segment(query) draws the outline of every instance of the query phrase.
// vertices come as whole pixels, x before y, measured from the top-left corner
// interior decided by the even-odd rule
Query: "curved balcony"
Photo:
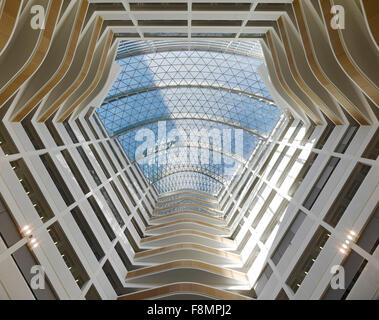
[[[187,259],[189,258],[207,263],[212,263],[217,265],[230,266],[239,266],[242,264],[242,260],[239,255],[219,249],[215,249],[204,245],[193,243],[179,243],[141,252],[135,254],[135,261],[138,262],[159,263],[170,262],[176,260]]]
[[[179,283],[174,283],[172,284],[145,290],[123,296],[118,298],[118,300],[140,300],[169,299],[183,299],[183,297],[191,299],[214,299],[219,300],[223,299],[232,300],[251,300],[248,297],[237,294],[232,293],[228,291],[223,290],[214,288],[204,285],[197,283],[188,282],[188,283],[181,282]]]
[[[210,247],[222,249],[226,248],[230,249],[235,247],[235,244],[233,240],[219,236],[199,231],[188,229],[184,229],[165,233],[159,235],[151,236],[141,239],[141,246],[146,247],[153,248],[162,247],[162,246],[180,243],[194,243],[194,242]]]
[[[130,285],[151,285],[153,284],[158,286],[170,284],[179,281],[183,282],[194,281],[207,285],[219,288],[240,289],[246,289],[249,285],[248,276],[244,273],[195,260],[178,260],[172,262],[160,264],[143,268],[129,272],[126,277],[126,282]]]

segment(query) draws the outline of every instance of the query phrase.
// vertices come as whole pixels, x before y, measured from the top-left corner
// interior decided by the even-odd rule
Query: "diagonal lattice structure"
[[[181,189],[193,189],[215,195],[223,185],[227,184],[238,169],[250,156],[258,142],[266,139],[279,119],[282,111],[275,106],[269,93],[256,70],[262,63],[260,46],[258,42],[243,45],[230,42],[228,47],[223,43],[189,42],[183,47],[178,41],[175,47],[158,41],[143,44],[138,42],[126,41],[120,44],[117,61],[123,69],[97,114],[110,135],[118,138],[121,144],[131,160],[137,162],[150,183],[154,184],[160,194]]]
[[[126,40],[121,42],[118,51],[116,59],[119,60],[131,56],[153,53],[154,52],[183,51],[203,51],[208,50],[208,51],[243,55],[264,61],[264,58],[261,46],[257,40],[251,39],[248,41],[234,41],[219,39],[215,40],[207,39],[206,41],[193,39],[189,41],[181,41],[177,39],[173,40],[166,39],[164,40]]]

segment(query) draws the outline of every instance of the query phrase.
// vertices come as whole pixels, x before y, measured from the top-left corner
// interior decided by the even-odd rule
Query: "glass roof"
[[[213,150],[220,151],[243,161],[250,155],[259,139],[259,137],[245,130],[236,128],[227,124],[204,120],[194,119],[181,119],[179,120],[174,120],[160,121],[146,124],[143,128],[148,130],[158,138],[160,132],[164,131],[168,133],[172,136],[175,129],[182,133],[179,140],[177,137],[167,137],[167,143],[164,141],[150,145],[147,151],[141,154],[135,151],[141,143],[139,135],[145,132],[139,128],[135,128],[126,132],[119,136],[119,140],[121,144],[126,151],[132,161],[140,160],[141,156],[146,157],[152,153],[156,152],[157,146],[165,146],[170,141],[176,140],[170,144],[170,148],[181,146],[202,146],[205,148],[211,144]],[[230,150],[216,138],[219,132],[226,141],[229,137],[232,144]],[[234,151],[236,138],[238,143],[242,143],[243,147],[243,154],[239,154]],[[204,138],[204,131],[207,133],[215,133],[215,139],[208,139]]]
[[[110,136],[117,138],[132,161],[137,163],[147,178],[156,188],[159,194],[184,189],[191,189],[216,195],[221,187],[228,182],[242,164],[249,158],[258,142],[267,138],[283,112],[275,106],[256,69],[263,61],[250,56],[230,51],[205,51],[204,42],[194,50],[184,51],[179,42],[177,47],[172,43],[171,51],[153,52],[149,51],[139,41],[135,41],[135,51],[132,41],[125,41],[120,46],[117,63],[121,65],[122,71],[104,102],[97,112]],[[211,50],[216,44],[210,43],[207,50]]]
[[[107,102],[107,108],[101,108],[98,113],[106,126],[114,134],[119,134],[136,126],[160,120],[188,118],[193,119],[204,119],[212,121],[226,122],[246,129],[256,133],[266,135],[270,133],[272,121],[274,123],[279,112],[275,106],[269,105],[265,102],[250,98],[248,96],[214,88],[186,87],[176,87],[174,88],[164,88],[152,91],[146,91]]]
[[[184,50],[189,51],[194,51],[199,50],[203,51],[224,52],[228,53],[248,56],[262,60],[264,59],[262,49],[258,40],[249,39],[248,41],[224,40],[197,40],[193,39],[183,40],[173,40],[166,39],[162,40],[141,40],[121,41],[117,55],[117,60],[122,59],[128,56],[147,54],[153,52],[176,51]]]
[[[256,95],[271,100],[271,97],[255,70],[258,65],[262,64],[262,61],[240,55],[225,53],[206,51],[168,51],[128,57],[117,61],[122,66],[122,71],[117,81],[109,93],[107,100],[111,99],[120,95],[125,95],[144,88],[172,86],[177,85],[200,85],[218,87],[237,90]]]

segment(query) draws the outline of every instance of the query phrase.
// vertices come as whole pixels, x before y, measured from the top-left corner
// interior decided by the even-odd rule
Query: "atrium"
[[[151,0],[0,0],[0,300],[195,300],[377,300],[379,296],[378,204],[379,100],[379,2],[368,0],[193,0],[158,1]]]

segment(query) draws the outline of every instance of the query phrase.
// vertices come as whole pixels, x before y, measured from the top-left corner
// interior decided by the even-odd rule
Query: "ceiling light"
[[[26,231],[30,229],[30,227],[31,226],[28,225],[24,226],[21,230],[22,232]]]

